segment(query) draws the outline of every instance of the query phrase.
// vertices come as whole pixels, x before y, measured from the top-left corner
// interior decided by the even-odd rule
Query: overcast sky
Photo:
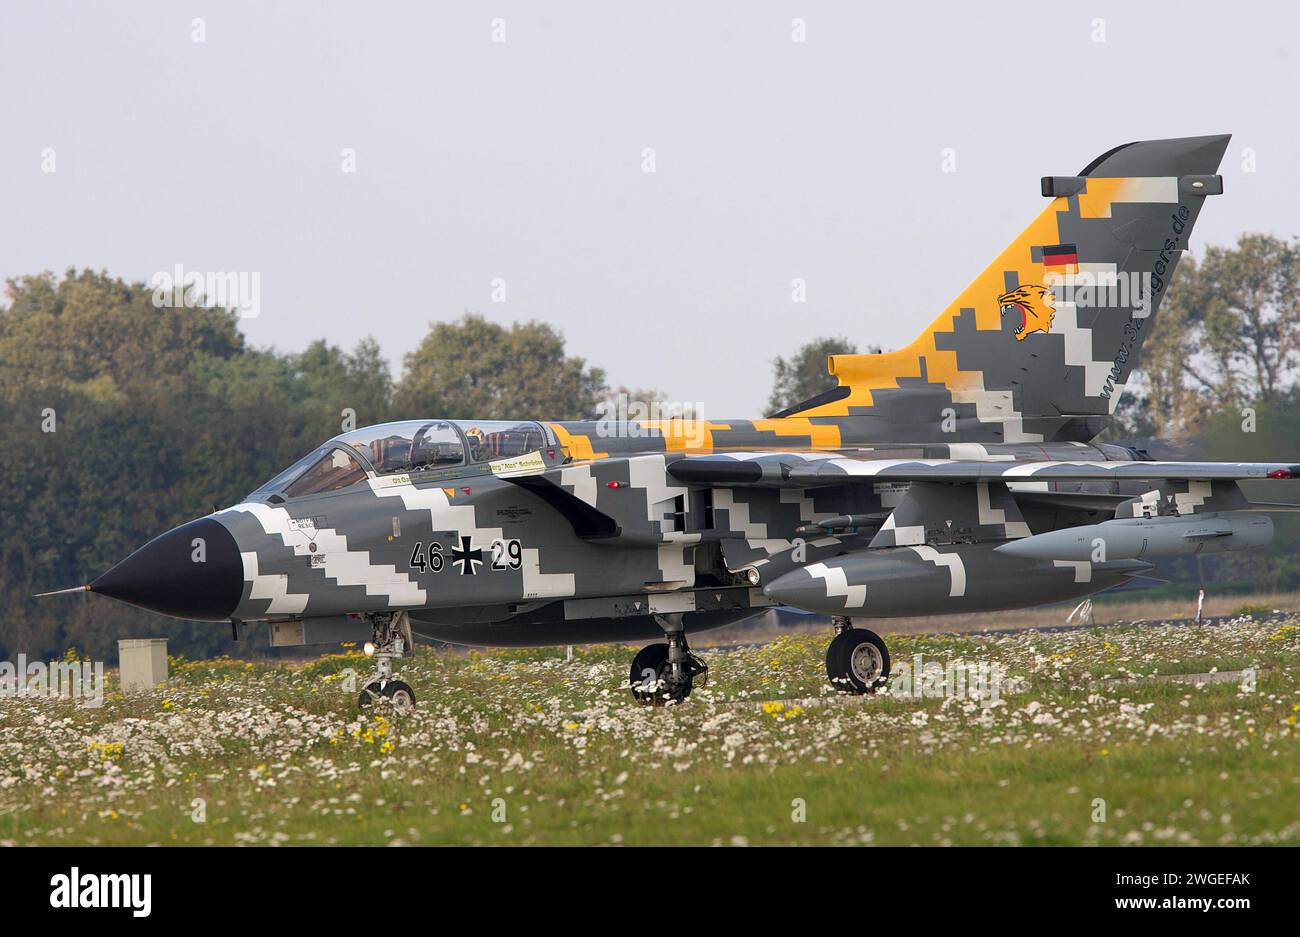
[[[1223,171],[1227,193],[1205,207],[1193,248],[1260,230],[1293,237],[1300,217],[1300,15],[1295,4],[1231,3],[759,3],[423,3],[1,2],[0,33],[0,277],[86,266],[136,281],[170,269],[260,273],[261,315],[242,324],[251,342],[295,351],[319,336],[346,347],[374,334],[395,368],[433,322],[474,310],[500,322],[540,318],[563,330],[570,350],[605,368],[614,384],[657,388],[716,417],[757,415],[771,388],[771,359],[820,334],[893,348],[910,340],[1041,207],[1039,176],[1072,174],[1111,146],[1137,139],[1233,132]],[[807,303],[791,302],[792,279],[806,280]],[[942,172],[945,147],[955,151],[956,172]],[[1243,149],[1253,148],[1257,171],[1243,172]],[[505,280],[505,303],[493,302],[493,279]],[[355,152],[355,172],[344,172],[345,148]],[[807,41],[791,41],[802,18]]]

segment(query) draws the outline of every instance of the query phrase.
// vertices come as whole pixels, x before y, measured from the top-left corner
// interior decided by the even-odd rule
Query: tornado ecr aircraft
[[[1270,543],[1272,503],[1251,504],[1238,482],[1300,477],[1300,464],[1152,461],[1143,451],[1093,442],[1113,413],[1207,197],[1223,193],[1218,170],[1228,135],[1137,142],[1110,149],[1075,175],[1042,178],[1046,207],[909,346],[888,353],[835,355],[827,363],[836,386],[767,419],[626,421],[420,419],[366,427],[333,438],[236,504],[160,535],[82,589],[181,619],[268,624],[276,646],[365,639],[377,665],[359,700],[413,706],[416,694],[393,674],[394,662],[411,653],[413,636],[471,645],[540,645],[656,639],[632,658],[628,684],[636,701],[682,702],[707,672],[686,636],[785,605],[831,616],[836,632],[825,655],[828,678],[845,692],[868,693],[890,676],[889,650],[862,620],[1018,608],[1091,595],[1141,576],[1155,558],[1238,550]],[[719,335],[717,354],[740,353]]]

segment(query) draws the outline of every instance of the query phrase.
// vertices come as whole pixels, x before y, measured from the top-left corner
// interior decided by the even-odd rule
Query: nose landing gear
[[[413,643],[408,612],[402,611],[395,613],[376,613],[363,615],[372,628],[372,641],[366,651],[375,658],[376,670],[367,680],[359,696],[358,706],[364,708],[385,699],[397,713],[413,711],[416,701],[415,693],[407,683],[393,678],[392,660],[406,656],[414,656]]]
[[[629,685],[635,700],[647,705],[663,705],[669,702],[681,702],[688,697],[697,678],[703,683],[707,680],[708,667],[700,658],[691,652],[687,643],[680,615],[655,616],[657,621],[666,633],[667,643],[653,644],[642,649],[633,659],[629,675]]]

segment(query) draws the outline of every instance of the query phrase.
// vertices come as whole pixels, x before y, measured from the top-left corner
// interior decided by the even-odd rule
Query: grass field
[[[300,665],[234,661],[172,662],[170,684],[150,694],[126,696],[112,690],[100,709],[59,699],[0,697],[0,843],[9,844],[768,844],[1295,843],[1300,840],[1300,680],[1300,619],[1240,620],[1216,626],[1124,627],[995,637],[889,636],[894,661],[995,663],[1005,670],[997,701],[884,693],[868,698],[840,696],[826,684],[823,657],[828,634],[786,636],[760,647],[705,652],[712,679],[680,707],[639,708],[624,687],[631,651],[618,645],[580,650],[571,664],[558,651],[422,652],[400,669],[422,699],[414,715],[358,714],[347,673],[367,666],[355,652]],[[1169,675],[1246,670],[1256,676],[1199,683]]]

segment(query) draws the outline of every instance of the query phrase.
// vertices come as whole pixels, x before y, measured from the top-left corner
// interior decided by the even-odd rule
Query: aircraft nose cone
[[[165,533],[146,544],[91,583],[89,590],[148,610],[178,618],[206,621],[221,621],[230,618],[242,596],[243,570],[238,545],[229,530],[217,520],[207,517],[184,524]]]

